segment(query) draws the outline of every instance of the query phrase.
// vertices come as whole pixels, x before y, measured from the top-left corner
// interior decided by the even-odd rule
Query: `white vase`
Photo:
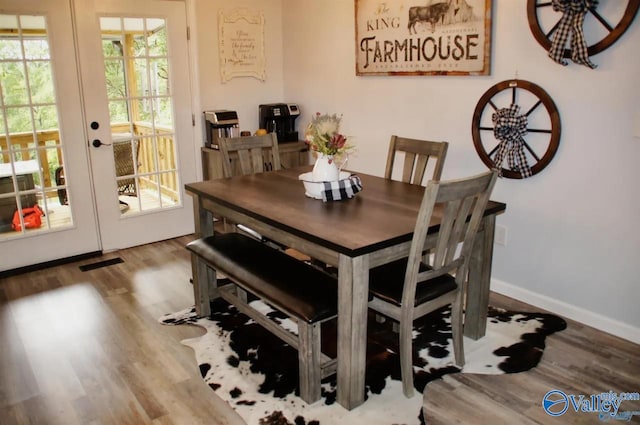
[[[339,168],[334,159],[332,155],[319,154],[314,165],[312,173],[312,178],[314,182],[329,181],[339,181]]]

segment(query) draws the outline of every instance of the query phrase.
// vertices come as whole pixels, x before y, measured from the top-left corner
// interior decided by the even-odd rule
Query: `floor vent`
[[[122,263],[125,261],[120,258],[121,257],[118,257],[98,262],[79,266],[79,269],[83,272],[100,268],[116,264]]]

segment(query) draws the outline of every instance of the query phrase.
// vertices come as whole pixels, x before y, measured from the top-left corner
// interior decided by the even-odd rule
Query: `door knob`
[[[110,144],[108,144],[101,142],[102,141],[98,139],[94,139],[91,143],[95,148],[98,148],[103,145],[108,146],[110,146]]]
[[[90,125],[91,129],[96,130],[99,128],[99,123],[95,121],[92,121]]]

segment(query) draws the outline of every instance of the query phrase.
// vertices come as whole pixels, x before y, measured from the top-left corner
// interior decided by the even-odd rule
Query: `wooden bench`
[[[196,240],[186,245],[192,256],[192,261],[202,261],[211,273],[206,273],[201,266],[197,268],[199,276],[195,281],[199,288],[194,287],[196,302],[204,296],[207,300],[219,296],[290,345],[298,350],[300,398],[311,404],[320,398],[321,389],[320,380],[336,372],[337,361],[321,353],[321,324],[337,316],[337,279],[332,276],[254,239],[239,233],[225,233]],[[299,326],[297,335],[283,328],[252,307],[247,301],[247,291],[290,317]],[[215,271],[225,274],[233,283],[218,287],[209,287],[207,276],[215,282]]]

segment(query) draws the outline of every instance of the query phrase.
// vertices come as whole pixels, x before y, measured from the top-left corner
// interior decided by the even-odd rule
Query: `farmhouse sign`
[[[491,29],[491,0],[355,0],[356,14],[356,75],[488,75],[490,71]]]

